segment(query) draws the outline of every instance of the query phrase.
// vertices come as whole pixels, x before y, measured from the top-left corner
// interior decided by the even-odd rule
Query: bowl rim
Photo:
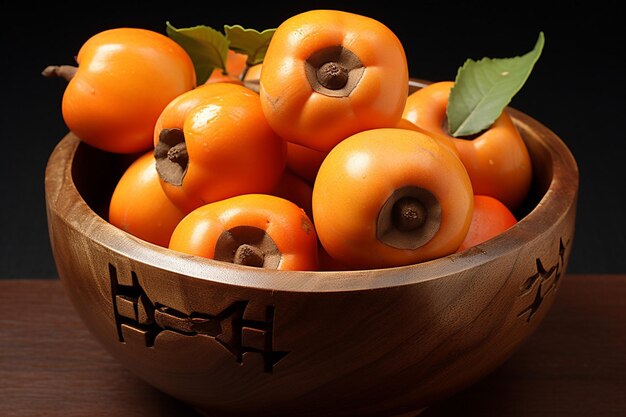
[[[261,290],[296,292],[337,292],[373,290],[414,284],[456,274],[466,269],[491,262],[504,254],[514,251],[540,237],[541,233],[546,231],[546,225],[558,224],[577,201],[579,175],[577,163],[569,148],[552,130],[530,116],[508,106],[507,110],[526,141],[530,131],[535,139],[547,151],[552,168],[552,177],[545,193],[535,207],[515,225],[500,235],[464,251],[428,261],[410,265],[376,269],[337,271],[280,271],[248,267],[180,253],[140,239],[110,224],[91,209],[77,189],[72,178],[73,158],[79,146],[88,146],[70,131],[57,143],[48,160],[45,173],[45,194],[47,211],[54,214],[71,228],[95,243],[136,262],[143,263],[149,262],[151,266],[195,279],[217,283]],[[422,87],[428,83],[413,78],[410,83],[414,87]]]

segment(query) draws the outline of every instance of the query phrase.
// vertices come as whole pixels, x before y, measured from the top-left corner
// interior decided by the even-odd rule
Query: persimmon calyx
[[[215,250],[214,259],[225,262],[255,267],[260,267],[268,269],[277,269],[281,259],[281,253],[272,238],[263,230],[259,228],[251,226],[238,226],[222,232],[217,240]]]
[[[159,141],[155,147],[154,154],[157,172],[163,181],[176,186],[181,186],[188,167],[189,160],[183,131],[178,128],[173,128],[169,129],[163,129],[159,134]]]
[[[339,45],[321,49],[312,54],[305,62],[305,71],[309,84],[314,91],[331,97],[347,97],[356,87],[361,79],[365,69],[358,56],[348,49]]]
[[[415,186],[406,186],[394,191],[381,207],[377,220],[377,239],[388,246],[400,249],[414,250],[426,244],[436,235],[441,223],[441,207],[435,196],[429,191],[423,188]]]

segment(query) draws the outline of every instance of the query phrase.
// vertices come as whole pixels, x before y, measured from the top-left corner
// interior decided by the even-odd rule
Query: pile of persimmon
[[[528,150],[503,103],[492,120],[475,122],[476,114],[453,110],[455,96],[476,94],[460,80],[435,82],[409,95],[409,73],[404,45],[389,27],[373,18],[337,10],[313,10],[292,16],[271,31],[257,32],[233,26],[226,27],[229,38],[206,26],[179,30],[168,24],[167,35],[143,29],[119,28],[100,32],[85,42],[76,57],[78,66],[47,67],[43,74],[64,76],[69,81],[61,103],[65,123],[82,141],[103,151],[138,156],[119,180],[111,197],[108,222],[142,240],[188,254],[253,267],[289,270],[342,270],[384,268],[419,263],[463,251],[504,232],[518,221],[512,213],[523,203],[531,186],[532,166]],[[219,65],[199,62],[194,55],[204,38],[216,38]],[[514,60],[499,76],[505,77],[523,63]],[[540,48],[528,59],[532,68]]]

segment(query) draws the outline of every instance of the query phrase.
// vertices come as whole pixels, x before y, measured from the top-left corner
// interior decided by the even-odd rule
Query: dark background
[[[413,2],[416,12],[407,12],[400,2],[294,2],[289,6],[257,2],[252,5],[224,1],[170,2],[158,7],[151,2],[104,2],[78,3],[76,7],[60,2],[40,6],[25,2],[10,5],[13,10],[3,10],[2,29],[2,151],[0,158],[1,231],[0,236],[0,278],[54,278],[56,274],[48,240],[44,196],[44,170],[50,152],[67,131],[62,119],[60,104],[65,85],[64,80],[43,78],[40,73],[48,64],[71,64],[81,45],[91,36],[102,30],[121,26],[140,27],[165,33],[166,19],[178,28],[204,24],[220,30],[224,24],[237,24],[258,29],[275,27],[293,14],[313,8],[332,8],[363,14],[383,22],[396,33],[405,46],[411,76],[434,81],[454,79],[457,69],[467,58],[508,57],[523,54],[532,48],[540,31],[544,31],[546,42],[543,53],[525,86],[514,98],[511,105],[542,122],[563,139],[573,152],[580,169],[580,191],[576,231],[569,269],[571,273],[626,273],[626,228],[624,199],[626,158],[623,125],[626,121],[624,101],[624,15],[618,2],[570,1],[555,9],[550,2],[501,2],[497,3],[420,1]]]

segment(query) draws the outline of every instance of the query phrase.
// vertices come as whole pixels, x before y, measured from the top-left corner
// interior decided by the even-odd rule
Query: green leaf
[[[541,53],[544,45],[544,35],[541,31],[533,50],[524,55],[510,58],[484,58],[478,61],[468,59],[458,71],[453,88],[450,93],[447,112],[449,131],[452,136],[459,137],[478,133],[490,127],[525,83]]]
[[[229,42],[225,35],[218,31],[210,27],[202,25],[186,28],[176,28],[166,21],[166,31],[168,36],[184,48],[193,61],[196,72],[197,85],[204,84],[211,74],[214,68],[225,70],[228,51],[229,49]]]
[[[247,55],[246,65],[249,66],[257,65],[263,61],[271,39],[277,29],[267,29],[260,32],[254,29],[246,29],[239,25],[225,25],[224,30],[227,38],[230,42],[230,48],[236,52]]]

